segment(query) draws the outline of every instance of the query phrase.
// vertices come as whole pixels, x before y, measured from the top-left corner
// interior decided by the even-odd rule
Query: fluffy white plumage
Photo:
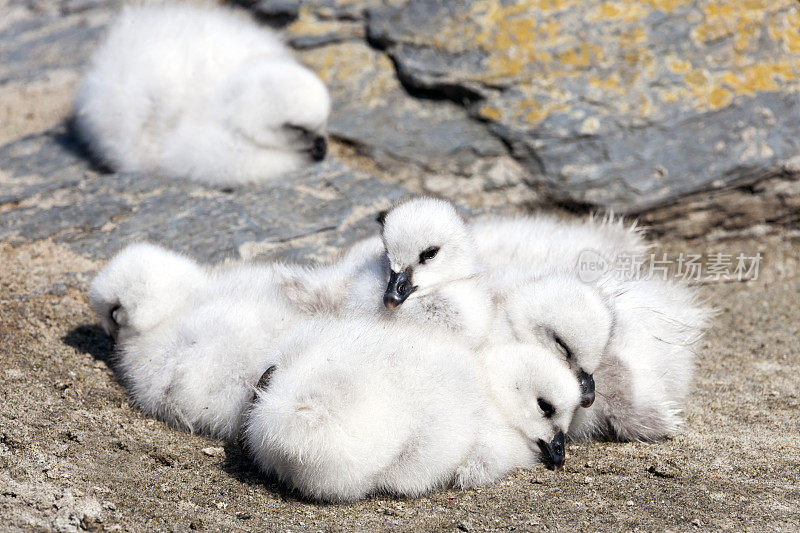
[[[494,290],[502,290],[507,284],[516,285],[525,278],[533,278],[551,269],[575,270],[582,252],[587,251],[598,253],[611,264],[621,255],[642,256],[649,248],[640,229],[635,224],[627,226],[622,218],[592,216],[586,219],[562,219],[546,214],[536,214],[523,217],[509,217],[489,216],[478,219],[469,226],[477,246],[478,260],[485,266],[491,277],[491,284]]]
[[[494,482],[514,468],[532,466],[539,458],[539,440],[549,442],[568,426],[578,402],[577,386],[570,372],[544,351],[520,345],[500,347],[477,355],[455,337],[368,318],[340,320],[320,319],[301,328],[281,344],[282,356],[248,414],[243,441],[261,469],[273,473],[307,497],[318,500],[347,501],[362,498],[376,491],[414,497],[447,485],[469,487]],[[548,409],[547,417],[539,404]]]
[[[713,311],[699,303],[696,293],[683,284],[656,280],[639,280],[618,283],[611,300],[614,313],[614,326],[609,343],[594,375],[598,397],[591,407],[577,412],[571,425],[569,434],[571,438],[590,438],[600,436],[625,440],[655,440],[673,433],[682,421],[682,414],[694,370],[695,347],[709,325]]]
[[[694,292],[684,285],[656,280],[619,281],[608,275],[586,284],[579,279],[578,260],[584,250],[595,251],[612,264],[620,255],[641,256],[649,247],[638,230],[610,217],[583,221],[560,221],[549,216],[509,219],[493,217],[468,226],[441,201],[423,198],[400,203],[385,216],[383,238],[392,272],[408,271],[409,285],[422,287],[421,295],[432,295],[433,302],[426,304],[456,322],[464,317],[458,303],[485,299],[488,293],[495,308],[478,313],[485,319],[495,317],[488,334],[497,338],[508,336],[518,342],[535,343],[562,355],[563,360],[575,373],[587,393],[594,391],[591,374],[596,373],[601,401],[577,415],[570,434],[575,438],[603,435],[626,440],[660,438],[674,431],[680,421],[680,414],[692,376],[694,345],[708,325],[711,312],[699,305]],[[456,286],[462,291],[457,300],[449,301],[436,291],[442,286]],[[435,257],[425,262],[415,256],[432,247],[439,249]],[[418,275],[416,268],[437,266],[430,279]]]
[[[484,282],[482,265],[478,262],[474,240],[464,221],[451,203],[431,198],[419,198],[398,203],[383,216],[381,233],[389,268],[389,282],[384,295],[384,304],[397,318],[437,324],[471,339],[478,346],[489,336],[494,316],[494,307]]]
[[[124,249],[97,275],[90,288],[90,299],[106,330],[116,336],[116,369],[139,408],[173,426],[228,440],[238,435],[242,412],[252,398],[254,385],[274,354],[272,350],[277,339],[291,328],[302,312],[283,297],[280,287],[281,276],[276,269],[245,264],[209,270],[178,254],[150,244],[135,244]]]
[[[474,226],[467,224],[449,202],[425,197],[399,202],[382,217],[382,239],[390,272],[385,301],[398,320],[408,317],[420,322],[436,322],[471,339],[474,346],[506,339],[529,343],[538,343],[564,355],[566,361],[586,389],[586,401],[593,399],[590,374],[596,369],[611,332],[611,315],[605,297],[596,289],[580,282],[575,273],[575,263],[567,255],[568,245],[557,241],[551,244],[562,251],[557,257],[551,256],[546,239],[549,231],[540,230],[536,224],[541,220],[545,226],[554,226],[555,220],[548,217],[508,219],[496,218],[480,222],[478,228],[482,237],[500,240],[498,244],[478,243],[473,235]],[[570,252],[576,260],[583,246],[591,242],[592,221],[585,223],[573,223],[570,229],[554,236],[559,239],[575,234],[570,242],[577,250]],[[604,234],[622,233],[627,237],[631,232],[619,224],[602,221],[599,225],[597,242],[603,243]],[[521,238],[534,236],[540,239],[527,247]],[[518,231],[518,235],[500,235],[497,228]],[[644,248],[639,236],[634,233],[630,240]]]
[[[494,307],[484,281],[482,268],[476,259],[476,247],[463,220],[450,202],[428,198],[417,198],[396,204],[381,220],[381,236],[366,239],[356,244],[338,261],[330,265],[305,269],[287,267],[285,284],[287,297],[303,308],[332,313],[362,313],[399,323],[432,324],[466,338],[475,346],[480,346],[489,337],[494,317]],[[425,259],[421,255],[435,250],[432,257]]]
[[[240,265],[209,270],[182,256],[152,245],[138,244],[121,251],[97,277],[91,287],[91,300],[107,328],[117,333],[116,367],[137,406],[172,426],[228,440],[239,435],[244,419],[249,420],[248,445],[262,469],[276,471],[309,497],[330,500],[350,499],[381,490],[407,495],[420,494],[446,484],[468,487],[493,482],[513,468],[532,466],[541,456],[536,447],[549,445],[557,432],[566,432],[579,398],[574,378],[547,349],[510,344],[476,352],[461,339],[438,330],[365,316],[334,319],[325,314],[315,320],[282,297],[284,273],[292,267]],[[262,393],[290,411],[266,412],[257,408],[245,416],[262,372],[275,364],[278,369]],[[315,398],[328,423],[306,428],[291,403]],[[352,432],[371,435],[348,453],[365,455],[349,466],[338,452],[347,443],[335,438]],[[339,479],[343,468],[375,469],[382,459],[390,462],[392,469],[380,468],[383,477],[349,475]],[[397,445],[404,453],[380,459],[373,450]],[[402,420],[413,423],[416,434],[402,433],[393,425]],[[318,455],[315,468],[308,470],[308,446],[314,446]],[[276,385],[286,374],[288,393]],[[134,322],[117,322],[119,316],[134,317]],[[545,417],[542,404],[551,408]],[[372,410],[382,416],[364,415]]]
[[[601,257],[610,265],[623,256],[642,259],[649,248],[640,230],[610,216],[579,221],[560,220],[545,214],[525,218],[507,219],[491,217],[472,224],[481,259],[488,267],[492,289],[512,293],[504,306],[517,338],[524,341],[526,328],[541,340],[543,331],[558,335],[571,353],[573,368],[576,364],[594,376],[598,395],[594,405],[577,412],[569,433],[572,438],[610,437],[625,440],[654,440],[673,433],[681,422],[681,415],[693,374],[695,345],[709,325],[713,312],[699,303],[696,293],[684,284],[658,280],[621,280],[607,274],[585,283],[579,280],[578,260],[585,251]],[[529,273],[544,275],[527,284],[518,282]],[[554,268],[562,270],[557,276],[547,275]],[[531,328],[523,327],[528,320]]]
[[[252,398],[255,384],[274,356],[270,349],[274,342],[273,332],[265,327],[273,316],[256,302],[238,299],[219,298],[193,308],[177,319],[119,343],[116,349],[116,369],[129,391],[134,403],[143,411],[174,427],[224,440],[234,439],[239,433],[242,414]]]
[[[583,367],[591,374],[599,362],[597,345],[608,340],[609,332],[607,296],[593,285],[582,283],[575,274],[577,260],[583,250],[599,250],[611,261],[623,254],[640,254],[649,248],[639,230],[611,217],[581,221],[562,221],[547,215],[511,218],[490,217],[468,224],[450,202],[424,197],[400,201],[381,217],[381,241],[374,237],[357,243],[341,260],[328,267],[311,269],[298,274],[292,299],[321,305],[331,313],[341,309],[365,311],[394,319],[435,323],[469,337],[479,346],[488,336],[501,337],[511,335],[518,341],[538,341],[550,345],[556,332],[565,341],[575,341],[576,369]],[[394,309],[388,314],[378,295],[392,275],[406,283],[408,295],[398,295],[396,284],[387,286],[385,296],[392,292],[396,301],[388,304]],[[530,332],[523,332],[526,323],[536,327]],[[427,260],[421,255],[434,250],[435,254]],[[587,330],[588,323],[596,324],[594,330]]]
[[[171,319],[176,315],[185,311],[188,300],[208,283],[205,271],[191,259],[148,243],[138,243],[127,247],[114,257],[110,263],[96,276],[91,285],[89,294],[91,303],[100,320],[104,330],[118,341],[122,341],[131,336],[144,333]]]
[[[145,171],[173,177],[186,177],[214,184],[225,184],[268,179],[325,157],[325,131],[331,104],[326,88],[316,75],[295,61],[276,35],[233,10],[211,5],[177,4],[125,7],[92,58],[91,65],[76,93],[74,105],[76,129],[97,157],[117,171]]]
[[[226,439],[237,437],[244,426],[248,449],[264,471],[274,472],[309,498],[340,501],[360,498],[379,490],[412,497],[445,485],[468,487],[495,481],[513,468],[531,466],[541,452],[552,454],[556,433],[568,429],[570,438],[656,439],[676,430],[691,378],[694,346],[711,316],[687,287],[655,280],[583,282],[577,278],[572,260],[589,242],[594,249],[633,253],[646,247],[639,234],[615,222],[599,221],[597,241],[591,241],[592,222],[580,225],[571,247],[558,241],[559,258],[548,256],[546,243],[538,241],[528,251],[520,242],[492,253],[515,252],[493,265],[504,285],[491,285],[469,228],[449,203],[423,198],[399,204],[384,216],[382,236],[360,242],[332,265],[305,267],[294,265],[244,265],[208,270],[181,256],[150,245],[135,245],[121,252],[96,279],[91,288],[92,302],[108,332],[117,335],[119,367],[134,399],[143,410],[175,426]],[[581,397],[574,372],[594,372],[599,397],[590,408],[575,410]],[[382,297],[393,291],[402,295],[398,305],[385,305]],[[260,375],[274,365],[251,405]],[[414,290],[398,288],[400,273]]]
[[[382,299],[388,276],[388,264],[380,237],[376,236],[358,242],[349,248],[339,259],[327,264],[319,264],[311,266],[291,265],[269,266],[264,268],[277,268],[282,278],[282,288],[287,298],[300,308],[310,313],[327,313],[332,315],[353,314],[380,315],[384,309]]]
[[[574,273],[568,270],[557,270],[528,281],[524,281],[512,290],[496,291],[494,295],[499,315],[497,321],[505,325],[510,336],[518,342],[538,343],[552,348],[572,370],[581,384],[584,406],[589,406],[595,397],[592,375],[598,368],[610,342],[615,325],[615,315],[614,308],[609,298],[595,286],[581,282]]]

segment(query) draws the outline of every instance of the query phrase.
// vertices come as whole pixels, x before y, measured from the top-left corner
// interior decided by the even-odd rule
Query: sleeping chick
[[[455,337],[421,327],[392,324],[373,318],[362,317],[336,320],[322,319],[304,325],[280,344],[281,357],[276,366],[266,370],[242,435],[247,449],[261,469],[276,476],[308,498],[329,501],[353,501],[377,492],[413,497],[450,485],[469,487],[494,482],[515,468],[532,466],[541,456],[558,467],[564,460],[564,435],[580,399],[573,375],[547,351],[522,345],[496,347],[497,353],[476,354]]]
[[[93,56],[87,72],[75,95],[74,108],[76,130],[97,158],[116,172],[150,172],[168,177],[186,177],[212,184],[226,184],[265,180],[323,159],[326,153],[326,128],[331,103],[325,86],[315,74],[297,62],[273,31],[259,26],[245,15],[213,4],[204,5],[177,4],[126,6]]]

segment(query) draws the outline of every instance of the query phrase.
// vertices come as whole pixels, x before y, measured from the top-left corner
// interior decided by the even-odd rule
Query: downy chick
[[[114,369],[128,389],[133,402],[143,411],[175,427],[222,439],[232,439],[238,434],[242,412],[252,398],[254,385],[280,336],[290,329],[302,314],[282,296],[277,273],[272,269],[244,264],[208,269],[185,257],[152,244],[135,244],[124,249],[98,274],[91,286],[90,299],[106,330],[115,337]]]
[[[563,437],[580,399],[577,386],[570,372],[551,355],[526,346],[498,347],[499,353],[477,356],[460,339],[421,327],[387,323],[375,318],[362,317],[331,321],[322,319],[300,328],[280,345],[281,360],[266,371],[243,432],[246,447],[262,470],[276,475],[308,498],[330,501],[353,501],[381,491],[404,496],[417,496],[448,485],[470,487],[495,481],[515,468],[533,466],[543,451],[555,465],[563,464]]]
[[[323,159],[326,152],[326,132],[331,100],[321,79],[294,59],[276,34],[241,14],[211,3],[204,5],[181,4],[126,6],[93,56],[90,67],[76,93],[74,107],[76,130],[97,158],[117,172],[151,172],[170,177],[186,177],[215,185],[265,180]]]
[[[595,373],[597,399],[589,409],[581,409],[576,414],[569,431],[570,438],[590,438],[599,436],[623,440],[655,440],[673,433],[682,421],[682,414],[693,373],[695,350],[698,342],[708,327],[714,312],[700,303],[695,292],[685,285],[657,280],[638,280],[620,283],[610,300],[614,311],[614,329],[611,340]]]
[[[148,243],[137,243],[127,247],[117,254],[92,282],[89,294],[92,306],[98,316],[105,331],[119,341],[149,330],[186,309],[187,303],[197,291],[206,289],[207,277],[205,270],[189,258]]]
[[[389,269],[388,280],[383,297],[383,304],[397,319],[433,323],[466,337],[475,345],[483,344],[490,333],[494,315],[494,308],[483,278],[483,269],[477,259],[475,243],[464,221],[451,203],[431,198],[416,198],[397,203],[380,218],[382,239]]]

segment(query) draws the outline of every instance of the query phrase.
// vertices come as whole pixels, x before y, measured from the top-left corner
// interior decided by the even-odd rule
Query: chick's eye
[[[304,127],[296,125],[290,124],[283,125],[283,129],[291,133],[301,136],[307,136],[311,134],[310,130]]]
[[[551,403],[547,401],[542,398],[538,398],[537,402],[539,407],[542,411],[546,418],[551,418],[555,412],[555,408]]]
[[[440,248],[438,247],[431,247],[420,253],[419,260],[422,265],[427,261],[433,259],[437,254]]]
[[[564,341],[559,337],[558,335],[554,336],[554,341],[565,356],[567,360],[572,360],[572,354],[570,350]]]

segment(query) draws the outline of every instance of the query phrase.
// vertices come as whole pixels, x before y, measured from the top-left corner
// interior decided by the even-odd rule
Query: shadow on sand
[[[112,338],[104,332],[100,326],[94,325],[80,325],[69,332],[61,339],[64,343],[84,353],[88,353],[96,360],[103,361],[110,369],[115,370],[113,362],[114,342]]]

